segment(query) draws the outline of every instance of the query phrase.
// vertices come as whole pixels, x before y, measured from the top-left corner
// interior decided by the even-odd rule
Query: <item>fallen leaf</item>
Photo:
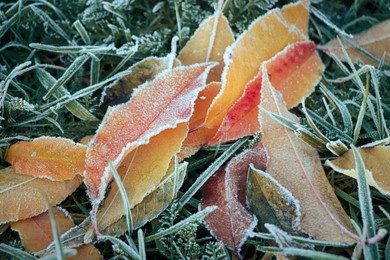
[[[299,203],[287,189],[282,186],[271,176],[267,173],[261,170],[259,170],[251,166],[248,174],[247,191],[247,204],[250,211],[255,214],[259,222],[259,229],[265,232],[264,223],[274,224],[290,234],[300,234],[300,218],[301,216]]]
[[[171,65],[170,57],[164,57],[160,58],[154,57],[148,57],[138,62],[133,65],[128,69],[131,73],[108,86],[103,90],[101,98],[100,107],[102,111],[106,111],[109,106],[113,106],[127,102],[130,98],[132,94],[134,89],[145,82],[153,80],[158,74],[166,69],[169,69]],[[181,61],[175,59],[173,67],[179,66]]]
[[[207,82],[211,82],[215,81],[217,82],[221,81],[221,76],[224,66],[223,56],[226,48],[234,42],[234,36],[226,18],[218,9],[215,14],[203,21],[192,37],[181,51],[179,54],[178,58],[182,63],[184,65],[188,65],[205,62],[214,61],[220,63],[210,71]]]
[[[165,210],[176,196],[178,191],[183,184],[186,173],[187,163],[181,163],[178,168],[178,176],[175,175],[174,169],[172,167],[168,170],[166,175],[158,186],[138,204],[131,210],[133,223],[133,228],[136,229],[141,227],[149,221],[155,218]],[[73,248],[83,244],[96,241],[96,236],[93,232],[91,220],[88,216],[81,224],[65,233],[61,236],[64,246]],[[101,230],[101,233],[114,236],[124,234],[127,230],[126,216],[122,216],[120,219]],[[52,245],[46,252],[50,252],[55,249]],[[177,178],[176,189],[174,192],[175,180],[176,176]]]
[[[146,196],[153,192],[158,186],[166,174],[171,161],[174,155],[180,150],[182,143],[188,132],[188,123],[180,123],[175,128],[164,130],[157,135],[150,138],[149,143],[140,146],[127,155],[123,161],[117,169],[127,193],[130,204],[132,208],[142,202]],[[125,213],[121,195],[120,195],[117,184],[113,183],[110,191],[103,205],[97,213],[97,224],[99,230],[103,230],[119,220]]]
[[[85,145],[88,146],[93,139],[95,137],[92,135],[87,135],[89,136],[84,136],[80,141],[80,143]]]
[[[203,145],[207,144],[210,139],[216,132],[218,128],[212,128],[212,129],[204,127],[204,123],[206,119],[207,112],[212,102],[219,92],[221,88],[221,82],[213,82],[208,84],[204,90],[200,92],[198,98],[195,103],[194,112],[190,120],[190,129],[187,137],[183,144],[190,146],[196,146]]]
[[[213,102],[208,113],[205,126],[210,128],[219,126],[228,110],[243,93],[246,84],[256,76],[259,70],[261,63],[269,59],[282,50],[289,44],[299,41],[305,40],[306,37],[297,29],[293,25],[289,25],[283,18],[282,10],[276,8],[252,22],[247,31],[242,34],[226,51],[224,56],[225,64],[225,68],[222,77],[222,89]],[[307,23],[307,14],[299,16]],[[298,25],[302,22],[295,21]]]
[[[249,233],[256,226],[257,222],[256,218],[245,208],[246,196],[246,183],[249,165],[250,163],[254,163],[259,168],[264,169],[266,160],[265,153],[261,153],[262,148],[259,146],[245,151],[231,160],[225,168],[221,169],[217,172],[205,183],[201,189],[203,196],[200,206],[201,209],[215,205],[219,207],[204,218],[205,223],[206,221],[207,227],[214,236],[228,247],[234,251],[236,255],[240,256],[240,248],[245,241]]]
[[[353,44],[363,49],[377,58],[381,59],[384,53],[386,53],[385,60],[386,62],[390,62],[390,18],[354,36],[354,38],[350,40]],[[346,42],[342,41],[345,48],[353,63],[357,63],[360,59],[363,63],[375,65],[378,65],[378,62],[377,62],[360,51],[354,48]],[[342,51],[342,49],[337,39],[334,39],[329,42],[323,46],[320,46],[320,49],[324,50],[327,54],[331,53],[335,54],[342,62],[347,60]]]
[[[90,197],[94,206],[93,210],[96,212],[98,205],[103,198],[108,183],[112,178],[112,174],[109,169],[108,164],[111,160],[116,168],[127,155],[141,145],[148,143],[150,138],[157,135],[166,129],[173,128],[183,122],[188,122],[193,112],[194,103],[200,91],[204,88],[208,72],[213,67],[209,64],[200,64],[186,67],[180,67],[160,73],[154,80],[138,87],[135,91],[130,101],[124,104],[115,107],[111,109],[103,122],[100,126],[93,140],[92,144],[88,147],[87,153],[85,179]],[[160,176],[157,183],[151,183],[152,187],[158,184],[162,177]]]
[[[7,152],[6,159],[12,166],[15,173],[34,176],[34,177],[47,178],[54,181],[71,180],[77,175],[83,175],[85,163],[86,146],[64,138],[46,137],[35,138],[33,141],[21,141],[11,146]]]
[[[359,148],[358,150],[363,159],[366,170],[367,180],[370,185],[378,189],[382,193],[386,195],[390,195],[390,180],[389,176],[390,168],[390,147],[379,146],[372,148]],[[329,166],[334,170],[343,174],[347,175],[356,179],[357,178],[355,170],[355,161],[352,149],[337,158],[331,161],[326,161],[325,165]]]
[[[198,152],[201,147],[202,146],[196,145],[187,145],[183,144],[180,151],[175,155],[178,157],[178,161],[181,162],[185,159],[190,157],[196,153]]]
[[[308,37],[308,24],[309,16],[310,0],[302,0],[300,1],[295,2],[297,3],[293,3],[283,6],[282,12],[284,20],[289,24],[293,25],[302,33],[306,36]]]
[[[47,210],[47,206],[42,194],[44,194],[48,199],[50,205],[54,206],[61,202],[69,195],[73,193],[82,182],[82,178],[80,176],[76,176],[73,180],[65,181],[51,181],[46,179],[14,173],[14,172],[11,166],[0,171],[0,209],[2,209],[0,213],[0,224],[2,223],[21,220],[35,216]]]
[[[262,142],[267,152],[269,158],[266,172],[284,187],[291,192],[294,197],[299,201],[301,214],[301,228],[315,238],[323,240],[339,242],[352,242],[357,236],[350,230],[353,230],[349,218],[342,207],[326,177],[317,151],[309,145],[296,136],[295,133],[277,122],[270,116],[270,112],[287,118],[290,120],[298,123],[299,119],[294,115],[288,111],[280,93],[276,91],[269,81],[267,68],[264,64],[262,68],[263,74],[259,119],[262,133]]]
[[[45,212],[37,216],[16,222],[11,223],[11,228],[19,233],[23,245],[27,252],[34,253],[43,250],[53,242],[53,233],[49,213]],[[60,208],[53,208],[53,212],[56,219],[60,234],[65,232],[75,226],[68,212]],[[77,255],[72,257],[67,257],[68,260],[73,259],[101,259],[99,251],[92,245],[83,245],[77,248]]]
[[[284,101],[287,103],[287,108],[291,108],[297,104],[305,97],[311,93],[321,77],[324,67],[316,51],[315,43],[309,42],[298,42],[290,45],[271,59],[266,62],[267,69],[269,77],[273,86],[282,93]],[[261,76],[261,70],[246,86],[243,94],[233,105],[226,114],[218,131],[208,144],[225,143],[248,135],[252,135],[261,130],[258,120],[258,106],[260,102],[260,94],[262,77]]]

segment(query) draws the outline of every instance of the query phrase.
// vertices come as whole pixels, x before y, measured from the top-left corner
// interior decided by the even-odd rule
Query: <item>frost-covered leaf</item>
[[[386,62],[390,62],[390,19],[388,19],[354,36],[354,37],[351,41],[353,46],[344,41],[343,40],[343,44],[346,50],[352,61],[355,63],[359,60],[365,63],[375,65],[379,64],[375,60],[364,54],[358,49],[356,47],[364,50],[371,54],[375,57],[379,59],[386,53],[385,60]],[[333,39],[325,45],[320,47],[323,50],[327,53],[332,53],[336,55],[341,61],[346,61],[346,58],[343,53],[340,45],[337,39]]]
[[[312,92],[314,87],[318,82],[324,69],[323,65],[316,51],[316,47],[314,43],[309,41],[295,43],[288,46],[270,60],[266,62],[267,69],[271,83],[275,88],[281,92],[288,108],[293,107]],[[215,136],[210,140],[209,144],[214,144],[220,141],[223,143],[240,138],[247,135],[252,135],[260,130],[260,126],[258,120],[258,106],[260,102],[260,95],[262,76],[261,78],[261,70],[246,86],[243,94],[233,105],[228,111],[223,120]]]
[[[257,222],[256,218],[245,208],[246,184],[247,176],[250,162],[260,169],[265,169],[266,157],[260,146],[245,151],[231,160],[225,168],[221,169],[217,172],[205,183],[201,189],[203,196],[200,206],[201,209],[215,205],[219,207],[217,209],[204,218],[209,230],[217,239],[221,241],[239,256],[241,246],[245,241],[249,233],[256,226]]]
[[[46,210],[46,212],[34,217],[11,223],[11,228],[19,233],[22,242],[24,247],[28,252],[35,253],[44,249],[53,242],[53,233],[49,214]],[[74,227],[74,223],[70,217],[68,212],[60,208],[54,208],[53,211],[59,230],[61,234]],[[77,256],[69,257],[66,259],[101,259],[99,251],[92,245],[83,245],[77,248]]]
[[[363,159],[366,168],[366,172],[368,184],[378,189],[382,193],[386,195],[390,195],[390,180],[389,176],[390,168],[390,147],[380,146],[372,148],[359,148],[358,150]],[[356,179],[355,161],[354,156],[352,150],[349,150],[338,158],[331,161],[327,161],[325,165],[329,166],[336,171],[352,177]]]
[[[234,36],[226,18],[219,9],[214,14],[201,23],[192,37],[181,51],[178,58],[184,65],[189,65],[204,62],[214,61],[219,63],[216,67],[211,70],[208,77],[208,82],[217,81],[217,82],[221,81],[221,76],[224,66],[223,56],[226,48],[234,42]]]
[[[6,160],[11,164],[15,172],[15,173],[34,176],[34,177],[47,178],[54,181],[71,180],[77,175],[83,175],[85,164],[85,156],[87,147],[83,145],[64,138],[46,137],[42,137],[29,141],[22,141],[15,144],[10,147],[6,156]]]
[[[153,57],[148,57],[133,65],[129,69],[131,73],[108,86],[103,91],[101,100],[100,107],[103,111],[106,111],[108,107],[120,104],[127,102],[130,98],[132,94],[134,89],[145,82],[153,80],[159,73],[166,69],[169,69],[171,65],[171,60],[169,56],[161,58]],[[176,58],[173,65],[175,67],[180,65],[180,63]]]
[[[103,198],[108,183],[112,178],[112,174],[109,169],[108,164],[111,160],[116,168],[118,167],[123,159],[131,152],[136,152],[138,146],[148,143],[151,137],[157,135],[166,129],[173,128],[184,122],[188,122],[193,112],[194,103],[200,91],[204,88],[208,72],[213,67],[209,64],[199,64],[197,65],[180,67],[160,73],[153,81],[146,83],[135,90],[130,102],[114,107],[106,116],[99,128],[94,138],[92,143],[87,150],[86,169],[85,176],[89,194],[96,212],[98,205]],[[158,180],[155,183],[149,182],[152,187],[159,184],[165,171],[154,177]],[[145,156],[145,164],[148,156]]]
[[[146,196],[153,192],[158,186],[166,174],[173,157],[180,149],[183,141],[187,134],[188,130],[188,123],[180,123],[175,128],[164,130],[157,135],[150,138],[149,143],[139,146],[126,156],[120,165],[117,170],[121,178],[123,185],[126,190],[130,205],[132,208],[142,202]],[[110,191],[108,194],[103,206],[99,210],[97,214],[97,223],[99,231],[104,230],[120,219],[125,215],[125,212],[117,184],[113,183]]]
[[[299,201],[301,214],[301,228],[315,238],[325,240],[339,242],[350,242],[357,237],[351,230],[353,230],[349,218],[342,207],[326,177],[317,151],[309,145],[296,136],[294,132],[288,129],[284,126],[273,120],[268,111],[287,118],[298,123],[299,119],[288,111],[280,93],[274,89],[269,80],[266,65],[262,66],[263,76],[259,119],[263,135],[262,142],[267,152],[269,158],[266,172],[270,175],[284,187]]]
[[[291,234],[301,234],[300,225],[300,207],[299,203],[288,190],[281,185],[271,176],[267,173],[261,170],[258,170],[252,166],[251,166],[249,171],[246,196],[247,194],[247,202],[249,210],[255,214],[259,222],[259,228],[264,231],[264,224],[268,223],[276,225],[285,231]]]
[[[305,40],[306,36],[300,32],[297,28],[287,22],[283,17],[283,10],[276,8],[252,22],[247,31],[242,34],[226,51],[224,56],[225,66],[222,78],[222,87],[221,91],[213,102],[208,113],[206,123],[206,127],[219,127],[227,111],[242,94],[247,83],[257,75],[261,63],[271,58],[286,47],[287,45],[297,41]],[[300,15],[299,17],[302,21],[295,20],[296,24],[308,23],[307,15]]]
[[[299,29],[301,33],[308,37],[308,24],[309,16],[310,0],[301,0],[294,3],[292,3],[284,6],[282,10],[284,20],[289,24],[293,25],[298,29]]]
[[[47,210],[47,206],[42,194],[46,196],[51,206],[56,205],[64,200],[68,195],[72,194],[81,183],[83,179],[79,176],[76,176],[73,180],[65,181],[52,181],[27,175],[15,174],[11,166],[0,171],[0,223],[15,221],[32,217],[37,215]]]

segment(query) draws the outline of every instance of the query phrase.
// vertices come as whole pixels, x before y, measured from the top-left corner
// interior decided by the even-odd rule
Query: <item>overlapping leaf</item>
[[[87,147],[84,145],[76,143],[68,139],[51,137],[41,137],[30,141],[21,141],[11,146],[6,156],[6,160],[11,163],[15,173],[29,175],[36,177],[46,178],[58,181],[74,179],[76,175],[83,175],[85,164],[85,156]]]
[[[251,24],[247,31],[242,34],[226,52],[224,58],[226,63],[222,79],[222,87],[221,91],[213,102],[208,113],[205,125],[210,128],[219,127],[227,111],[242,94],[247,83],[255,77],[259,70],[261,63],[271,58],[286,47],[287,45],[297,41],[305,40],[306,36],[284,19],[282,10],[278,9],[273,9],[263,16],[260,17]],[[300,16],[295,16],[303,20],[294,20],[294,23],[301,25],[308,23],[307,15],[303,14]]]
[[[319,158],[317,151],[309,145],[298,138],[295,133],[277,122],[271,117],[272,113],[285,117],[293,121],[298,122],[298,118],[288,111],[280,93],[276,91],[269,80],[266,66],[263,64],[263,75],[260,111],[259,119],[263,135],[262,142],[267,151],[269,159],[266,172],[270,174],[274,179],[291,192],[294,197],[299,201],[302,216],[301,221],[301,228],[306,232],[318,239],[340,242],[350,242],[356,237],[352,232],[351,224],[348,217],[333,191],[326,177]]]
[[[130,98],[132,94],[134,89],[145,82],[153,80],[158,74],[171,66],[175,67],[180,65],[180,62],[176,59],[174,60],[174,64],[170,64],[171,62],[170,57],[156,58],[158,57],[148,57],[133,65],[129,69],[131,73],[105,88],[102,94],[100,108],[105,112],[109,106],[112,106],[127,102]]]
[[[0,213],[0,223],[15,221],[32,217],[37,215],[47,210],[47,206],[42,194],[48,198],[50,205],[54,206],[61,202],[68,196],[74,192],[81,183],[83,179],[79,176],[76,176],[73,180],[65,181],[52,181],[27,175],[15,174],[11,167],[0,170],[0,209],[2,209]]]
[[[27,219],[16,222],[11,223],[11,228],[19,233],[22,242],[24,247],[28,252],[35,253],[44,249],[53,242],[53,235],[51,223],[49,213],[45,212],[37,216]],[[62,209],[58,208],[54,208],[53,211],[59,230],[61,234],[65,232],[74,226],[74,224],[68,213]],[[92,245],[83,245],[77,248],[77,255],[72,257],[66,259],[101,259],[99,251]]]
[[[352,61],[356,63],[359,60],[365,63],[370,64],[376,65],[379,63],[361,51],[363,50],[367,52],[380,60],[385,53],[385,61],[390,62],[390,18],[354,36],[354,38],[350,39],[350,43],[343,41],[343,44],[346,50]],[[333,39],[321,48],[328,53],[332,53],[336,55],[341,61],[346,61],[346,58],[342,51],[342,49],[337,39]]]
[[[358,148],[359,152],[363,159],[366,168],[367,180],[370,185],[375,187],[381,192],[386,195],[390,195],[390,180],[389,176],[390,168],[390,147],[378,146],[379,147],[367,148]],[[338,158],[331,161],[327,160],[326,165],[332,167],[336,171],[352,177],[356,179],[355,161],[354,156],[351,150],[342,155]]]
[[[261,152],[263,147],[259,146],[245,151],[231,160],[227,166],[216,173],[203,185],[202,190],[203,197],[200,204],[201,209],[215,205],[219,207],[217,209],[204,218],[208,228],[215,237],[239,255],[241,246],[245,241],[248,234],[255,226],[257,222],[256,218],[245,208],[246,184],[247,176],[250,162],[254,164],[261,169],[265,169],[266,157],[264,152]]]
[[[288,108],[293,107],[312,92],[314,87],[318,83],[324,67],[317,53],[315,44],[311,42],[299,42],[290,45],[283,50],[266,63],[267,69],[271,83],[277,90],[281,92]],[[246,86],[243,94],[228,111],[223,120],[221,125],[216,133],[209,143],[214,144],[221,140],[222,143],[240,138],[247,135],[252,135],[260,130],[260,126],[258,120],[258,106],[260,102],[260,95],[262,76],[261,78],[261,70]]]
[[[208,77],[208,82],[214,81],[218,82],[221,80],[221,76],[224,66],[223,56],[226,48],[234,42],[234,36],[226,18],[218,9],[215,14],[211,16],[200,24],[198,28],[192,37],[181,51],[178,58],[182,63],[184,65],[188,65],[205,62],[214,61],[219,63],[216,67],[211,70]]]
[[[197,98],[199,92],[205,87],[205,83],[209,69],[211,68],[210,64],[200,64],[187,67],[179,67],[159,74],[156,79],[139,87],[135,92],[130,101],[122,105],[117,106],[110,111],[99,129],[87,151],[86,168],[86,173],[85,175],[89,193],[96,210],[98,204],[103,198],[107,184],[111,180],[112,176],[108,168],[108,162],[112,161],[117,168],[120,163],[129,153],[134,152],[136,147],[149,142],[150,137],[157,135],[163,130],[175,127],[182,122],[187,122],[192,114],[195,99]],[[161,179],[163,175],[159,175],[158,182],[150,185],[157,185]]]

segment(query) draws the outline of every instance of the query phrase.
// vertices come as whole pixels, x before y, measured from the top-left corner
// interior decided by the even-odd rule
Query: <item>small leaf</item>
[[[219,126],[228,110],[243,93],[247,83],[255,77],[259,70],[261,63],[269,59],[282,50],[289,44],[299,41],[305,40],[307,37],[297,30],[294,26],[289,24],[284,20],[282,10],[276,8],[255,20],[243,34],[226,50],[224,57],[225,65],[224,72],[222,76],[222,88],[220,92],[213,102],[208,113],[205,125],[210,128]],[[301,14],[299,17],[303,20],[295,23],[308,23],[307,15]]]
[[[354,36],[353,40],[349,40],[350,44],[344,41],[343,40],[343,44],[348,54],[355,64],[359,60],[367,64],[378,65],[378,62],[373,59],[367,55],[363,54],[361,50],[365,51],[377,58],[379,60],[385,53],[385,61],[390,63],[390,19],[389,19],[375,25],[368,29]],[[333,39],[325,45],[320,48],[327,53],[332,53],[336,55],[341,61],[346,61],[346,58],[343,54],[342,49],[337,39]]]
[[[226,167],[217,172],[205,183],[201,189],[203,196],[200,206],[201,209],[215,205],[219,208],[205,217],[205,221],[208,228],[214,236],[228,247],[234,251],[236,255],[240,255],[240,248],[245,241],[250,231],[252,231],[257,223],[256,219],[245,207],[245,203],[246,181],[248,172],[249,164],[253,163],[259,168],[265,169],[266,158],[265,153],[261,153],[262,148],[259,146],[245,151],[231,160]]]
[[[390,179],[388,175],[390,171],[390,147],[378,146],[373,148],[359,148],[358,150],[360,154],[363,159],[366,169],[366,173],[367,179],[368,184],[378,189],[382,194],[386,195],[390,195]],[[350,150],[338,158],[331,161],[327,160],[326,165],[330,167],[334,170],[354,178],[357,178],[355,167],[355,161],[354,156],[352,150]]]
[[[264,230],[264,224],[268,223],[276,225],[285,231],[291,234],[298,234],[302,233],[300,229],[300,219],[301,215],[299,202],[295,199],[291,193],[266,172],[258,170],[251,166],[249,171],[247,189],[247,200],[248,208],[255,214],[259,221],[259,228]]]
[[[298,42],[288,46],[271,59],[266,62],[267,70],[272,83],[275,88],[281,92],[288,108],[295,106],[305,97],[311,93],[321,77],[324,67],[316,51],[316,45],[312,42]],[[223,143],[243,137],[243,136],[252,135],[260,130],[260,126],[258,120],[258,106],[260,102],[260,97],[261,83],[262,79],[260,70],[256,77],[247,84],[243,94],[233,105],[228,111],[223,120],[215,136],[210,140],[209,144],[216,144],[219,140]]]
[[[29,176],[19,174],[15,174],[11,167],[0,170],[0,208],[2,209],[0,213],[0,224],[5,222],[16,221],[32,217],[37,215],[47,210],[46,204],[41,194],[44,194],[48,199],[52,206],[56,205],[64,200],[69,195],[73,193],[82,182],[82,178],[80,176],[76,176],[73,180],[65,181],[52,181],[45,179]]]
[[[18,221],[18,222],[11,223],[11,228],[19,233],[22,242],[24,247],[28,252],[35,253],[46,248],[50,244],[53,242],[53,237],[52,228],[48,211],[37,216],[27,219]],[[54,208],[53,212],[57,223],[59,228],[60,234],[65,232],[75,225],[67,212],[60,208]],[[94,246],[90,245],[83,245],[77,248],[77,256],[68,258],[66,259],[100,259],[100,253]]]
[[[283,116],[298,123],[299,119],[288,111],[285,104],[282,99],[281,94],[274,89],[268,77],[267,67],[263,64],[263,78],[261,95],[260,114],[259,118],[262,132],[263,133],[262,142],[266,150],[269,157],[266,172],[270,175],[284,187],[289,190],[294,197],[299,201],[301,214],[301,228],[312,236],[317,239],[339,242],[350,242],[359,237],[350,230],[353,230],[349,218],[345,212],[333,191],[326,177],[317,151],[309,145],[298,138],[294,132],[281,125],[272,119],[267,111]]]
[[[89,194],[93,203],[95,212],[99,203],[103,198],[108,182],[113,178],[108,166],[108,161],[112,161],[114,166],[118,167],[120,163],[125,157],[139,146],[148,142],[151,137],[157,135],[163,130],[175,127],[182,122],[188,122],[193,112],[193,108],[195,100],[201,90],[205,87],[205,83],[208,72],[211,68],[210,64],[200,64],[187,67],[179,67],[159,74],[153,81],[146,83],[138,88],[129,102],[115,107],[110,111],[99,128],[94,138],[92,143],[87,150],[86,169],[85,176]],[[161,180],[161,176],[156,183],[150,185],[157,185]]]
[[[71,180],[77,175],[83,175],[85,164],[85,156],[87,147],[84,145],[76,143],[71,140],[63,138],[47,137],[42,137],[29,141],[21,141],[11,146],[6,156],[6,160],[11,163],[15,173],[33,176],[43,178],[47,178],[54,181]]]
[[[159,73],[166,69],[169,69],[170,63],[170,59],[167,57],[160,58],[154,57],[148,57],[136,63],[129,68],[132,73],[118,80],[106,87],[103,91],[101,100],[100,107],[102,111],[106,111],[109,106],[113,106],[127,102],[130,98],[132,94],[134,89],[145,82],[153,80]],[[175,59],[174,66],[179,66],[180,62]]]
[[[182,63],[184,65],[213,61],[220,63],[210,71],[207,82],[217,81],[217,82],[221,81],[221,76],[224,66],[223,56],[226,48],[234,42],[234,36],[226,18],[218,9],[215,14],[203,21],[192,37],[181,51],[178,58]]]

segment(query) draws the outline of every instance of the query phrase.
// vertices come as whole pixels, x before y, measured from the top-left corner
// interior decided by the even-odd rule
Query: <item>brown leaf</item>
[[[46,196],[52,206],[56,205],[64,200],[68,195],[72,194],[81,183],[83,179],[79,176],[76,176],[73,180],[65,181],[52,181],[45,179],[19,174],[15,174],[11,167],[0,170],[0,223],[15,221],[32,217],[37,215],[47,210],[47,206],[42,194]]]
[[[249,165],[251,163],[255,164],[258,168],[264,169],[266,160],[265,153],[261,153],[262,148],[259,146],[245,151],[231,160],[227,166],[216,173],[205,183],[201,189],[203,196],[200,206],[201,209],[215,205],[219,207],[217,209],[205,217],[205,221],[209,230],[217,239],[221,241],[239,256],[241,246],[245,241],[250,231],[254,228],[257,222],[256,218],[245,208],[246,182]]]
[[[390,180],[389,176],[390,168],[390,147],[379,146],[372,148],[359,148],[358,150],[363,159],[366,170],[367,180],[370,185],[378,189],[382,193],[386,195],[390,195]],[[354,178],[357,178],[355,170],[355,161],[354,156],[352,150],[349,150],[338,158],[331,161],[327,160],[326,165],[329,166],[336,171],[344,174]]]
[[[26,251],[33,253],[43,250],[53,242],[53,233],[49,213],[45,212],[37,216],[16,222],[11,223],[11,228],[19,233],[21,240]],[[53,212],[59,229],[60,235],[75,226],[69,215],[69,213],[59,208],[53,208]],[[92,245],[83,245],[75,249],[77,250],[77,255],[72,257],[67,257],[68,260],[75,259],[101,259],[99,251]]]
[[[153,80],[159,73],[166,69],[170,68],[171,64],[170,65],[171,59],[168,57],[159,58],[155,57],[148,57],[138,62],[133,65],[128,69],[131,73],[108,86],[103,91],[101,100],[100,107],[102,111],[106,111],[108,107],[120,104],[127,102],[130,98],[132,94],[134,89],[145,82]],[[180,64],[179,60],[175,59],[174,62],[173,67],[179,66]]]
[[[390,18],[356,35],[351,40],[353,44],[363,49],[374,56],[379,59],[386,53],[385,60],[386,62],[390,62]],[[348,54],[355,64],[359,60],[367,64],[378,65],[378,62],[377,62],[360,51],[354,48],[344,41],[343,44]],[[323,50],[327,53],[332,53],[336,55],[341,61],[346,61],[346,58],[343,53],[340,45],[337,39],[333,39],[325,45],[320,47]]]
[[[30,141],[21,141],[11,146],[6,156],[6,160],[11,164],[15,172],[15,173],[29,175],[36,177],[45,178],[56,181],[71,180],[77,175],[83,175],[85,164],[85,156],[87,147],[83,145],[64,138],[46,137],[41,137]]]
[[[318,239],[331,241],[344,242],[350,242],[357,237],[351,230],[353,230],[349,218],[345,212],[333,191],[326,177],[318,154],[316,150],[296,136],[295,133],[277,122],[270,116],[269,112],[285,117],[298,123],[299,119],[288,111],[280,93],[276,91],[270,82],[265,64],[263,64],[263,76],[261,96],[260,113],[259,118],[262,132],[263,132],[262,142],[267,151],[269,159],[266,172],[270,174],[275,180],[292,193],[292,194],[299,202],[301,206],[301,228],[306,232]]]

